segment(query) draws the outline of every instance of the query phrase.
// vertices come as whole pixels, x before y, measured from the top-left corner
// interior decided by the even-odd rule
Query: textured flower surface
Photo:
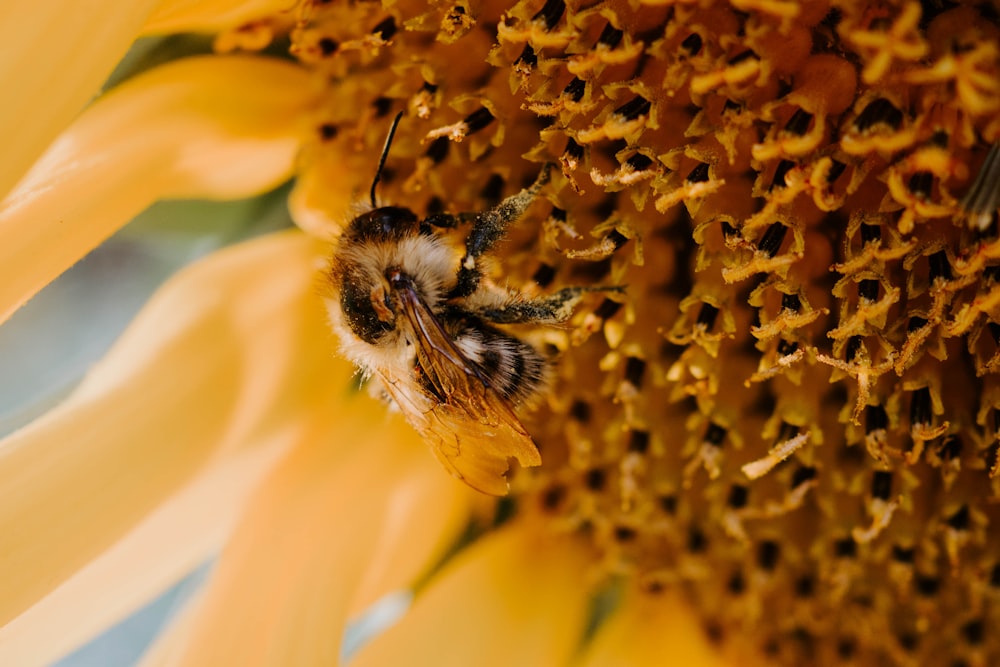
[[[345,660],[356,665],[997,664],[1000,658],[1000,493],[1000,238],[1000,30],[996,5],[985,2],[722,1],[322,2],[174,1],[76,7],[15,1],[0,30],[8,49],[0,68],[9,99],[0,114],[10,140],[0,177],[0,319],[7,316],[156,199],[233,199],[261,194],[294,177],[288,206],[297,227],[219,251],[172,277],[66,401],[0,444],[0,664],[46,664],[132,611],[201,562],[217,557],[207,581],[149,650],[144,665],[330,665],[343,661],[343,627],[387,592],[414,590],[414,603],[400,621]],[[624,286],[621,292],[589,293],[565,326],[511,329],[556,358],[551,385],[524,419],[543,464],[509,471],[510,496],[497,501],[450,479],[406,422],[355,388],[354,368],[337,357],[322,303],[333,244],[366,195],[392,115],[404,111],[378,194],[423,216],[483,210],[534,181],[546,162],[553,176],[492,259],[486,279],[533,296],[570,286]],[[137,35],[211,33],[214,52],[153,66],[88,102]]]

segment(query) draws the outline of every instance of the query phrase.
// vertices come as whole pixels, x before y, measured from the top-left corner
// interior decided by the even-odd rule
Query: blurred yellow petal
[[[196,57],[168,64],[134,78],[92,105],[53,145],[0,206],[0,322],[40,289],[155,200],[168,197],[238,198],[268,190],[289,177],[298,148],[303,111],[313,101],[311,80],[304,71],[291,63],[258,57]]]
[[[719,648],[711,644],[697,618],[696,612],[677,595],[667,593],[651,594],[631,590],[619,610],[601,627],[581,662],[579,667],[606,667],[610,665],[617,667],[726,667],[743,662],[731,662],[724,659]]]
[[[437,561],[454,542],[469,520],[472,505],[479,500],[478,493],[446,473],[438,464],[428,448],[423,451],[429,461],[420,463],[428,469],[425,474],[408,474],[398,479],[389,494],[382,521],[382,534],[373,550],[353,600],[350,612],[352,616],[364,611],[374,602],[390,592],[410,588],[418,577],[426,573],[426,569]]]
[[[4,100],[0,108],[0,126],[4,139],[4,156],[0,163],[0,198],[7,194],[49,144],[72,120],[97,91],[126,52],[145,21],[157,4],[156,0],[76,2],[57,0],[5,0],[0,5],[0,42],[3,46],[3,56],[0,60],[0,85],[4,91]]]
[[[315,242],[296,232],[271,236],[219,252],[176,276],[154,297],[112,351],[68,401],[0,443],[0,571],[18,574],[0,578],[0,624],[5,623],[42,597],[116,541],[167,496],[189,480],[215,454],[237,446],[250,435],[278,427],[325,402],[353,370],[330,356],[321,307],[312,290],[317,259]]]
[[[344,155],[327,151],[316,151],[316,156],[310,156],[308,167],[299,174],[288,200],[288,206],[292,218],[299,227],[312,236],[319,239],[334,240],[351,220],[352,208],[343,206],[344,201],[353,202],[360,201],[361,190],[370,186],[374,172],[370,156],[359,153],[355,155]]]
[[[410,427],[398,417],[387,419],[383,406],[364,395],[338,405],[336,425],[320,428],[301,443],[264,485],[248,506],[244,519],[219,561],[189,633],[179,632],[166,663],[191,667],[229,664],[245,666],[337,665],[348,609],[376,549],[385,543],[385,529],[403,518],[434,532],[438,518],[428,513],[439,508],[423,503],[436,486],[458,487],[442,470]]]
[[[150,18],[141,31],[145,34],[159,34],[179,32],[213,32],[241,25],[263,17],[285,14],[290,21],[296,18],[294,0],[169,0],[162,3]]]
[[[216,553],[229,535],[243,505],[255,485],[299,434],[292,428],[256,448],[230,457],[199,475],[193,482],[154,511],[113,546],[24,613],[0,629],[0,665],[49,664],[128,615]]]
[[[350,667],[375,667],[405,665],[412,667],[484,667],[517,665],[521,667],[551,667],[565,664],[580,640],[588,608],[588,588],[585,581],[586,552],[579,543],[541,535],[523,524],[515,524],[487,536],[456,557],[429,585],[402,620],[360,650]]]

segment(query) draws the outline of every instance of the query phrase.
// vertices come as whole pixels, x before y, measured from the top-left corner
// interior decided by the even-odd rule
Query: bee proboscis
[[[509,225],[522,216],[549,178],[550,165],[544,165],[535,183],[480,213],[434,214],[421,220],[409,208],[377,204],[375,192],[401,113],[394,119],[371,187],[371,208],[353,218],[342,234],[333,254],[329,278],[334,291],[327,300],[332,324],[341,339],[342,351],[389,396],[450,472],[481,492],[502,496],[509,488],[505,477],[511,457],[523,466],[538,466],[542,460],[535,443],[515,411],[535,398],[544,386],[549,362],[534,346],[498,327],[510,324],[549,324],[565,321],[584,292],[592,288],[568,287],[546,297],[533,299],[486,284],[480,260],[503,238]],[[443,233],[462,224],[470,224],[463,254]]]

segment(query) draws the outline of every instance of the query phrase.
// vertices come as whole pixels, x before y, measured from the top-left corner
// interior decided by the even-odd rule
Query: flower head
[[[174,624],[149,659],[184,664],[330,664],[338,659],[345,620],[386,591],[417,586],[411,613],[356,654],[357,664],[660,664],[665,653],[684,663],[743,662],[986,665],[997,661],[1000,581],[997,350],[1000,340],[997,209],[1000,202],[1000,32],[995,11],[983,3],[746,1],[566,3],[561,0],[469,3],[227,3],[159,9],[146,30],[212,30],[216,54],[155,67],[95,101],[46,152],[5,200],[0,221],[5,241],[0,312],[8,313],[143,207],[158,197],[234,197],[262,191],[295,174],[288,206],[299,229],[224,251],[176,278],[68,402],[0,445],[0,464],[11,476],[0,521],[6,567],[32,573],[0,595],[7,632],[26,647],[38,622],[94,588],[110,562],[152,567],[168,578],[225,543],[205,591]],[[624,289],[588,293],[564,327],[523,327],[514,333],[557,358],[550,384],[534,409],[519,415],[540,453],[541,465],[509,471],[510,499],[482,498],[449,479],[408,428],[362,396],[347,395],[351,368],[335,360],[319,302],[332,245],[365,199],[390,117],[405,111],[379,186],[379,197],[428,219],[486,209],[529,184],[551,162],[552,177],[484,269],[484,279],[533,297],[571,286]],[[177,535],[201,499],[220,504],[198,548],[137,562],[147,541]],[[16,151],[26,164],[59,119],[53,116]],[[115,608],[125,610],[156,588],[116,586]],[[466,526],[473,527],[457,556],[445,554]]]

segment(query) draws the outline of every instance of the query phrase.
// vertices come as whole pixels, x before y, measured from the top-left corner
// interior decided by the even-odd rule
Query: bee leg
[[[427,216],[421,223],[421,230],[429,232],[434,228],[441,229],[453,229],[462,224],[472,222],[475,218],[476,214],[472,213],[452,214],[446,213],[436,213]]]
[[[625,289],[621,287],[566,287],[551,295],[535,299],[511,301],[502,305],[470,309],[472,313],[489,322],[499,324],[535,323],[548,324],[564,322],[571,316],[575,307],[585,293],[594,292],[612,292],[621,293]]]
[[[972,185],[961,201],[961,205],[966,219],[970,227],[985,231],[989,226],[1000,201],[1000,143],[994,143],[987,155]]]
[[[473,215],[473,225],[466,239],[466,251],[459,268],[456,285],[448,298],[465,297],[474,294],[482,277],[477,259],[495,246],[498,241],[504,237],[507,227],[525,212],[543,186],[548,182],[552,164],[547,162],[532,185],[505,199],[489,209]],[[464,221],[469,214],[459,214],[458,219]]]

